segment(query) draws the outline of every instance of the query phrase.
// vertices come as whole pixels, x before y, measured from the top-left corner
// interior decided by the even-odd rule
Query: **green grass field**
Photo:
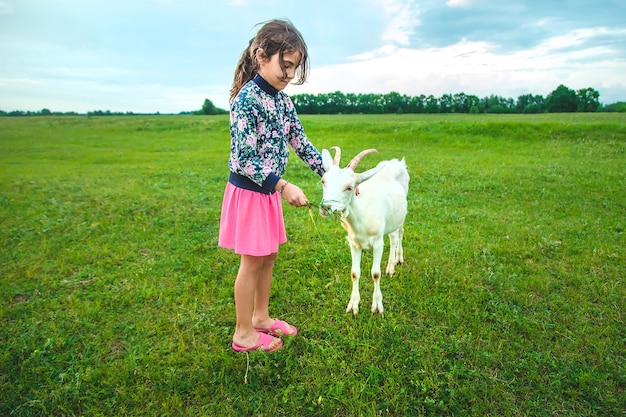
[[[226,178],[229,140],[227,116],[0,118],[0,416],[116,415],[211,416],[452,416],[623,416],[626,409],[626,236],[626,114],[600,114],[488,116],[468,115],[302,116],[308,135],[319,148],[341,145],[345,162],[363,148],[377,147],[379,154],[366,156],[358,169],[364,170],[387,158],[406,157],[411,176],[409,213],[405,226],[405,262],[394,276],[381,279],[386,316],[371,315],[370,251],[364,258],[361,313],[355,317],[344,312],[350,296],[350,252],[338,221],[284,205],[289,242],[281,247],[275,271],[270,310],[299,327],[300,333],[275,354],[235,354],[230,347],[235,317],[232,289],[239,257],[216,246],[221,200]],[[319,179],[293,156],[285,178],[299,185],[313,203],[321,199]]]

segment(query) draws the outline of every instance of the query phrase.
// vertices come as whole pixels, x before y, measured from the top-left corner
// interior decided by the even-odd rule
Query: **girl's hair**
[[[308,76],[309,64],[309,60],[307,46],[300,33],[289,20],[276,19],[260,24],[264,25],[259,30],[254,38],[250,40],[248,47],[243,52],[235,70],[233,86],[230,91],[230,102],[232,102],[242,87],[258,73],[259,65],[257,61],[257,50],[261,49],[263,58],[269,58],[278,53],[281,67],[283,67],[283,55],[286,53],[298,53],[302,56],[296,72],[296,79],[295,84],[299,85],[303,84]],[[283,69],[284,77],[287,72]]]

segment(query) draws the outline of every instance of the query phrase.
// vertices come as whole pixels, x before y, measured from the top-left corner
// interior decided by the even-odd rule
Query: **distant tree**
[[[407,110],[408,113],[424,113],[425,101],[426,97],[422,93],[422,95],[411,97],[409,99]]]
[[[202,107],[202,114],[207,115],[212,115],[216,114],[217,110],[215,106],[210,99],[205,99],[204,103]]]
[[[439,109],[440,113],[450,113],[453,111],[454,105],[453,96],[450,94],[444,94],[440,97],[439,102]]]
[[[359,100],[357,95],[353,93],[349,93],[345,95],[346,104],[346,108],[345,113],[351,114],[360,112],[358,110],[358,106]]]
[[[479,100],[478,96],[471,95],[467,95],[464,93],[458,93],[453,96],[453,112],[458,113],[470,113],[471,109],[478,104]]]
[[[542,113],[542,111],[540,107],[535,103],[529,103],[523,108],[522,113],[525,114],[535,114]]]
[[[599,92],[592,88],[584,88],[577,91],[577,111],[582,112],[596,112],[600,106],[599,97],[600,96]]]
[[[549,112],[576,112],[578,107],[578,99],[575,91],[563,85],[559,85],[556,90],[549,94],[546,99],[546,110]]]
[[[603,111],[608,112],[626,112],[626,102],[617,102],[604,106]]]
[[[317,99],[315,95],[309,94],[300,94],[291,96],[292,101],[299,113],[304,114],[315,114],[317,111],[316,101]]]
[[[514,101],[510,98],[506,98],[495,95],[490,95],[489,97],[485,97],[480,101],[483,103],[484,113],[494,113],[498,114],[509,113],[515,113],[516,109]]]
[[[439,100],[435,97],[433,95],[429,95],[425,100],[425,112],[428,113],[439,113]]]
[[[346,96],[340,91],[335,91],[337,92],[327,94],[327,112],[331,114],[344,113],[346,109],[346,101],[347,103]]]
[[[540,95],[525,94],[518,97],[516,107],[518,113],[530,114],[537,113],[541,113],[545,111],[545,99]]]
[[[404,111],[403,107],[406,107],[406,103],[408,102],[408,97],[404,96],[397,92],[391,92],[382,96],[383,108],[385,113],[401,113]]]

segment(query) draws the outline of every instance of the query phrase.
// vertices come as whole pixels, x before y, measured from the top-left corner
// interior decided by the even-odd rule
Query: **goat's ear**
[[[381,161],[377,166],[366,171],[362,173],[356,174],[356,183],[357,185],[369,179],[373,176],[379,172],[385,167],[386,163],[386,161]]]
[[[326,172],[328,172],[333,164],[333,159],[330,153],[327,149],[322,149],[322,159],[323,167]]]

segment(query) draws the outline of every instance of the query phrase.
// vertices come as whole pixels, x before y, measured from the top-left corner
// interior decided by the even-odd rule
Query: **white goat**
[[[334,146],[335,154],[334,160],[328,150],[322,149],[323,166],[326,172],[322,178],[323,196],[320,206],[320,215],[327,216],[329,212],[341,214],[341,224],[347,232],[352,257],[351,278],[353,283],[351,297],[346,312],[358,313],[360,300],[359,285],[362,249],[373,248],[373,261],[371,271],[374,287],[371,311],[383,315],[382,293],[380,289],[381,263],[384,246],[384,235],[388,234],[390,242],[390,252],[386,272],[389,276],[394,274],[396,264],[404,262],[402,244],[403,226],[407,212],[407,198],[409,183],[409,176],[404,158],[400,161],[396,159],[380,162],[376,167],[361,173],[355,173],[356,166],[366,154],[378,152],[374,149],[361,151],[344,169],[339,167],[341,152],[340,148]]]

